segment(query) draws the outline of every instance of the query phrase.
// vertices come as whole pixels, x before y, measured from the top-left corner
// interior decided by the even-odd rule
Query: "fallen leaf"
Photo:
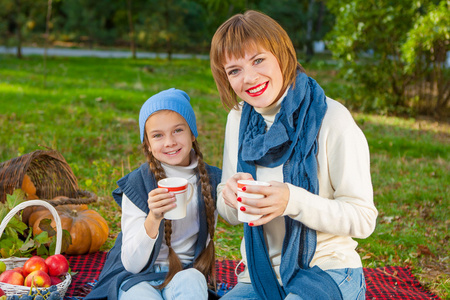
[[[429,255],[433,257],[435,257],[435,256],[431,251],[428,246],[420,244],[419,243],[417,253],[419,256],[422,255]]]

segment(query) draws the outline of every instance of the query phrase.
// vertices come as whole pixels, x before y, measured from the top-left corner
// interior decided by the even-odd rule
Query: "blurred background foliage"
[[[450,81],[449,67],[450,63],[450,0],[381,0],[377,1],[357,0],[346,1],[334,0],[278,0],[275,6],[273,0],[48,0],[0,0],[0,45],[17,48],[16,55],[22,57],[21,48],[26,45],[61,47],[102,48],[130,48],[132,58],[136,58],[136,51],[148,51],[168,54],[169,60],[173,53],[185,53],[208,54],[210,41],[215,31],[222,22],[233,15],[251,9],[262,11],[275,19],[286,29],[298,51],[300,61],[309,62],[316,53],[317,45],[325,45],[325,50],[336,63],[341,77],[352,84],[342,90],[348,108],[368,112],[411,116],[426,115],[435,119],[449,119]]]

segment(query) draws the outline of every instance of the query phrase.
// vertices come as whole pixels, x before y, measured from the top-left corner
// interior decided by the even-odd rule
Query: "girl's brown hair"
[[[210,53],[210,61],[212,73],[218,89],[222,104],[229,109],[236,108],[239,102],[236,94],[233,90],[228,80],[224,67],[226,60],[232,57],[239,58],[244,57],[246,49],[261,48],[271,52],[277,59],[283,75],[283,86],[278,97],[282,95],[288,86],[295,82],[295,79],[297,70],[304,72],[303,68],[297,60],[296,52],[291,40],[286,32],[275,20],[264,14],[253,10],[249,10],[243,14],[239,14],[235,15],[223,23],[217,30],[212,39]]]
[[[194,267],[201,272],[210,283],[210,287],[214,289],[216,285],[215,276],[215,247],[214,243],[215,221],[215,204],[212,195],[213,189],[209,181],[209,177],[207,173],[204,160],[197,140],[193,141],[193,148],[198,160],[198,164],[196,169],[200,180],[201,190],[205,205],[207,225],[210,240],[207,246],[194,262]],[[164,235],[166,244],[169,249],[168,260],[169,258],[169,271],[163,283],[156,288],[162,289],[171,281],[175,274],[183,269],[180,259],[171,246],[172,221],[165,219],[164,228]],[[143,151],[147,158],[151,170],[155,177],[156,181],[166,178],[165,172],[160,162],[154,157],[149,149],[150,144],[146,133],[144,131],[144,140],[142,144]]]

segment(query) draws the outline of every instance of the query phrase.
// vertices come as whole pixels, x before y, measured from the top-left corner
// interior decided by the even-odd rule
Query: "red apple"
[[[4,291],[0,288],[0,297],[4,295],[6,295]]]
[[[2,282],[15,285],[23,285],[24,281],[24,278],[22,274],[14,270],[7,270],[0,274],[0,282]]]
[[[11,270],[14,270],[22,274],[23,276],[23,267],[16,267]]]
[[[69,268],[69,264],[67,260],[63,255],[59,254],[55,254],[45,259],[45,263],[47,264],[48,268],[48,274],[51,276],[60,276],[64,275],[68,272]]]
[[[45,272],[41,270],[37,270],[30,273],[25,279],[24,285],[28,287],[31,287],[32,285],[36,287],[50,287],[51,283],[51,280],[49,275]]]
[[[59,277],[51,276],[50,277],[51,281],[51,285],[56,285],[64,281]]]
[[[48,267],[45,262],[45,260],[41,257],[37,256],[33,256],[26,261],[23,266],[23,273],[24,277],[26,277],[31,273],[34,271],[40,270],[46,273],[48,273]]]

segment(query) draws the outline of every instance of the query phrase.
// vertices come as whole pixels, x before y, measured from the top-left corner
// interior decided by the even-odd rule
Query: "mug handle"
[[[187,203],[188,203],[190,202],[193,195],[194,189],[193,184],[192,184],[188,182],[188,184],[190,188],[190,193],[187,199]]]

